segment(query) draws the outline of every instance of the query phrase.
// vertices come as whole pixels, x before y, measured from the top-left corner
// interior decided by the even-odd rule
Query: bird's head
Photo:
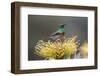
[[[60,28],[65,28],[63,27],[67,24],[62,24],[61,23]]]
[[[58,30],[58,32],[64,32],[64,26],[67,24],[61,24]]]

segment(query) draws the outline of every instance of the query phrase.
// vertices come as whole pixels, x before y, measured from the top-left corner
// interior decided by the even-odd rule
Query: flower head
[[[80,49],[80,53],[82,58],[86,58],[88,55],[88,43],[86,41],[81,45]]]
[[[77,51],[78,47],[78,43],[76,39],[78,37],[75,36],[71,38],[66,39],[68,38],[64,38],[64,40],[63,41],[59,39],[53,42],[49,40],[47,41],[40,40],[38,41],[36,46],[35,47],[36,54],[43,57],[47,59],[59,59],[64,57],[67,58],[69,57]]]

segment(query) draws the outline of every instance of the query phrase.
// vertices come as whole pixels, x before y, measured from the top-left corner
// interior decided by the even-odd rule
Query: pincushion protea
[[[66,58],[70,58],[70,56],[74,54],[74,52],[75,54],[78,49],[79,44],[76,38],[78,37],[75,36],[71,38],[64,38],[64,40],[63,41],[59,39],[53,42],[49,40],[47,41],[40,40],[38,41],[36,47],[35,45],[35,50],[36,54],[45,58],[46,59],[57,59]]]
[[[88,43],[85,41],[80,47],[80,54],[82,58],[87,58],[88,54]]]

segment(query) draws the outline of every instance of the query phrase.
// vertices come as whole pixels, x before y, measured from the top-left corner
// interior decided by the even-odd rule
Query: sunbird
[[[64,28],[65,24],[61,24],[57,31],[52,34],[51,33],[50,39],[54,40],[61,39],[64,37],[65,31],[64,33]]]

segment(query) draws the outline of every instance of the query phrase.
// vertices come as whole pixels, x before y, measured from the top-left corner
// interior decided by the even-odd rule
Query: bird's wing
[[[57,32],[55,32],[50,35],[50,36],[54,36]]]
[[[54,40],[58,39],[60,36],[61,35],[57,35],[55,36],[51,36],[50,38]]]

